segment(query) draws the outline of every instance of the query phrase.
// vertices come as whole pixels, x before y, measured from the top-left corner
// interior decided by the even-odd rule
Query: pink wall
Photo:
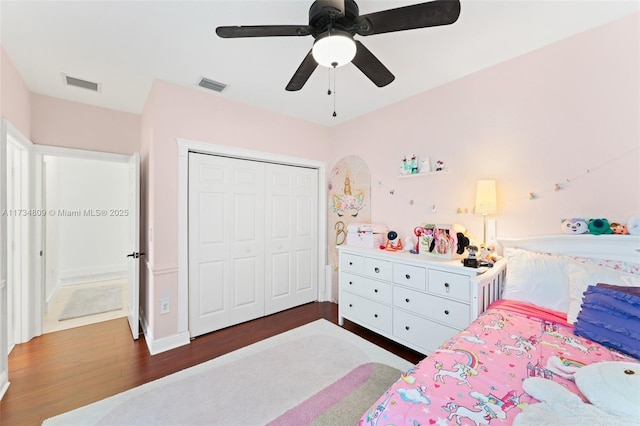
[[[560,218],[573,217],[602,217],[625,223],[631,215],[640,214],[640,121],[640,79],[639,18],[637,14],[479,72],[344,124],[333,129],[332,164],[344,156],[357,153],[367,162],[372,172],[372,221],[384,223],[403,237],[420,223],[460,223],[482,239],[482,218],[471,213],[456,214],[457,209],[473,209],[476,180],[496,178],[498,187],[497,236],[522,236],[560,233]],[[450,172],[444,175],[398,179],[399,162],[403,155],[413,153],[444,161]],[[538,200],[528,200],[528,192],[538,193]],[[560,183],[562,190],[555,192],[554,183]]]
[[[122,154],[132,154],[140,151],[140,115],[118,111],[59,99],[37,94],[32,94],[32,142],[38,144]]]
[[[31,104],[30,93],[28,88],[9,57],[0,45],[0,116],[8,119],[25,137],[30,138],[31,134]]]
[[[175,334],[177,326],[176,309],[166,315],[153,315],[153,306],[159,306],[160,297],[168,296],[177,301],[178,229],[178,159],[177,138],[181,138],[220,145],[226,145],[253,150],[323,161],[327,161],[329,154],[329,130],[325,127],[227,100],[221,95],[207,93],[156,80],[153,85],[143,116],[147,116],[147,109],[152,112],[143,132],[150,132],[152,140],[149,151],[149,182],[147,230],[148,259],[152,282],[148,299],[149,321],[153,326],[155,339]]]

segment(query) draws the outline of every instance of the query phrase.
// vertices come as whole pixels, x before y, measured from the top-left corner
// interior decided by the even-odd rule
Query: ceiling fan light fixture
[[[332,68],[339,67],[351,62],[355,56],[356,52],[356,45],[352,35],[348,32],[335,30],[336,31],[329,31],[317,37],[313,45],[312,54],[315,61],[322,66]]]

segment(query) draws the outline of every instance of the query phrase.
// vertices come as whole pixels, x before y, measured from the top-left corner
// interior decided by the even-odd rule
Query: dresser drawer
[[[447,340],[456,334],[458,330],[415,316],[407,312],[395,309],[393,311],[393,335],[402,342],[404,341],[421,349],[421,352],[427,354],[435,350]]]
[[[364,257],[347,253],[340,253],[340,271],[358,273],[364,273]]]
[[[470,280],[468,276],[437,270],[430,269],[428,277],[428,291],[434,294],[452,298],[469,303],[470,297]]]
[[[470,307],[468,305],[429,294],[423,293],[408,289],[397,287],[394,289],[393,302],[394,306],[446,324],[458,329],[462,329],[469,325],[470,311]]]
[[[341,290],[346,291],[369,298],[384,304],[391,304],[392,300],[392,290],[390,284],[360,276],[344,272],[342,272],[340,280],[341,284]]]
[[[427,278],[426,268],[422,267],[402,264],[393,264],[393,282],[397,284],[424,291],[426,290],[426,276]]]
[[[365,257],[364,262],[364,274],[377,279],[387,281],[391,281],[392,277],[392,262],[378,259],[374,258]]]
[[[340,315],[352,320],[365,323],[375,329],[390,334],[392,329],[392,310],[391,306],[382,304],[348,292],[342,291],[340,295],[339,305]]]

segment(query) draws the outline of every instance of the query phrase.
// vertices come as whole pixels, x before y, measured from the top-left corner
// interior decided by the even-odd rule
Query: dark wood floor
[[[0,405],[0,426],[40,425],[45,419],[96,401],[203,362],[288,330],[322,318],[337,324],[337,305],[329,302],[309,304],[202,336],[195,339],[188,345],[150,357],[144,337],[134,341],[131,337],[127,319],[123,318],[43,335],[15,347],[9,357],[9,379],[11,384]],[[346,320],[344,328],[414,363],[425,357]]]

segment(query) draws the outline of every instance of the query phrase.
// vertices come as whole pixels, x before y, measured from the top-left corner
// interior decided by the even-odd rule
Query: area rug
[[[112,284],[96,287],[75,289],[72,293],[59,318],[60,321],[92,315],[107,312],[119,310],[123,309],[122,292],[122,284]]]
[[[407,361],[326,320],[318,320],[236,351],[92,404],[46,420],[44,426],[65,425],[247,425],[301,425],[306,424],[329,425],[356,424],[358,419],[402,373],[413,366]]]

